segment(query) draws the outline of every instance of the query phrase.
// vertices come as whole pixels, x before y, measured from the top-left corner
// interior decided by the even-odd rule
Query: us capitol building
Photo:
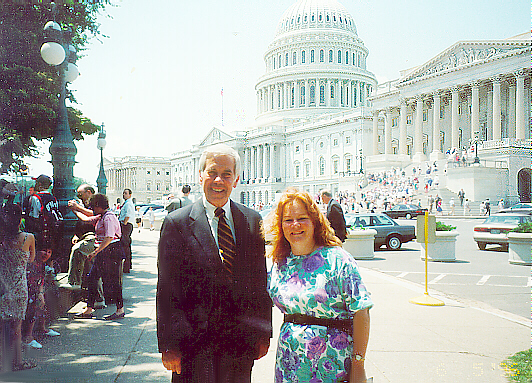
[[[288,186],[295,186],[314,194],[325,187],[334,191],[355,191],[367,183],[366,174],[397,168],[405,169],[409,175],[412,167],[424,167],[436,162],[442,166],[450,158],[468,152],[468,166],[458,166],[451,160],[440,184],[456,194],[462,187],[471,200],[496,199],[519,196],[524,200],[530,199],[532,146],[531,131],[531,42],[529,33],[502,40],[457,42],[425,63],[401,72],[399,79],[379,84],[366,63],[369,52],[357,33],[355,22],[344,6],[335,0],[298,0],[286,10],[279,22],[275,36],[264,56],[267,71],[255,84],[257,109],[255,124],[246,131],[228,132],[214,127],[203,140],[188,150],[158,161],[136,157],[130,162],[127,157],[107,161],[108,194],[121,197],[121,191],[112,185],[125,185],[124,175],[135,174],[136,197],[138,201],[157,199],[170,192],[177,194],[183,184],[189,184],[199,192],[199,157],[208,145],[222,142],[237,149],[243,161],[243,171],[233,197],[244,204],[270,203]],[[157,180],[142,181],[158,171],[165,175],[160,191],[153,188]]]

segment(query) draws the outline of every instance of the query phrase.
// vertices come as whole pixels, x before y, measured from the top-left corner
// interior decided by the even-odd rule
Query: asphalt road
[[[456,245],[456,262],[428,262],[428,278],[429,294],[432,289],[463,300],[467,300],[474,304],[478,303],[480,307],[493,308],[514,314],[529,319],[530,315],[532,281],[530,267],[508,264],[508,252],[497,246],[488,247],[485,251],[479,250],[472,236],[474,226],[483,220],[470,218],[462,219],[449,219],[437,216],[437,220],[457,227],[459,234]],[[387,251],[385,247],[375,253],[374,260],[357,260],[360,266],[380,271],[399,278],[423,285],[425,284],[425,268],[424,263],[421,259],[422,249],[419,243],[413,241],[403,245],[399,251]],[[400,219],[395,221],[403,225],[416,225],[415,219],[409,220]]]

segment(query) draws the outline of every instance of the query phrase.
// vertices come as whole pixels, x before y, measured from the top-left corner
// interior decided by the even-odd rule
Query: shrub
[[[524,351],[519,352],[510,357],[506,360],[501,363],[502,368],[505,370],[510,382],[524,383],[528,383],[532,381],[532,348]]]
[[[511,230],[510,232],[525,233],[532,233],[532,222],[522,222],[524,223],[520,223],[516,228]]]
[[[438,221],[436,223],[436,231],[451,231],[456,229],[456,227],[449,225],[443,224],[442,222]]]

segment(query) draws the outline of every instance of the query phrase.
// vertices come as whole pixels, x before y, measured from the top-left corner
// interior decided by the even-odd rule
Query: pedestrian
[[[95,227],[95,232],[97,237],[96,242],[97,247],[88,257],[89,261],[94,258],[93,264],[88,279],[89,283],[88,288],[88,293],[87,306],[84,312],[76,315],[76,318],[92,319],[97,296],[98,280],[101,277],[103,281],[103,287],[105,299],[107,305],[112,304],[116,304],[116,312],[103,318],[106,320],[113,320],[123,318],[125,314],[122,295],[122,287],[120,279],[123,256],[123,248],[120,242],[121,233],[120,224],[116,215],[109,208],[108,198],[104,195],[98,193],[93,195],[90,201],[90,206],[95,215],[88,216],[79,211],[74,209],[75,214],[83,221],[92,223]]]
[[[480,212],[480,215],[484,215],[486,214],[485,209],[485,201],[481,201],[480,204],[479,208]]]
[[[175,210],[186,206],[190,204],[192,204],[192,202],[189,197],[191,191],[191,187],[187,184],[182,187],[182,197],[172,200],[172,201],[166,208],[167,212],[169,213]]]
[[[485,208],[485,215],[491,216],[490,215],[490,200],[491,199],[487,198],[484,204]]]
[[[34,339],[34,331],[46,336],[60,336],[59,332],[47,328],[48,312],[44,295],[45,267],[53,255],[53,251],[58,245],[58,240],[61,235],[61,228],[62,216],[59,210],[57,200],[49,191],[52,185],[52,178],[42,174],[35,179],[35,194],[31,195],[29,213],[25,219],[25,231],[32,233],[35,238],[36,255],[34,261],[27,264],[28,302],[26,316],[22,324],[22,333],[23,341],[28,347],[40,349],[42,345]]]
[[[68,281],[70,288],[76,290],[81,288],[92,265],[90,262],[86,262],[88,256],[95,248],[95,243],[96,237],[94,231],[94,226],[88,223],[78,220],[74,230],[75,234],[72,239],[72,246],[69,260]],[[81,184],[77,190],[77,195],[81,200],[84,208],[88,209],[89,200],[95,193],[94,188],[87,184]],[[74,200],[68,201],[68,206],[79,203]]]
[[[430,196],[429,194],[428,201],[429,210],[428,214],[432,214],[433,209],[435,200],[434,199],[431,194]]]
[[[436,210],[438,213],[442,213],[442,199],[437,195],[436,194],[435,202],[436,206]]]
[[[469,200],[466,198],[463,205],[464,209],[464,215],[470,215],[471,213],[471,209]]]
[[[327,205],[327,209],[326,216],[332,227],[334,231],[336,236],[340,239],[341,242],[345,242],[347,235],[346,227],[346,223],[343,211],[341,206],[336,200],[332,198],[332,193],[328,190],[322,190],[320,194],[322,202]]]
[[[21,326],[26,313],[28,298],[28,289],[26,275],[27,262],[33,262],[35,255],[35,239],[32,234],[20,231],[22,216],[22,209],[17,205],[11,203],[1,207],[0,214],[0,336],[0,372],[18,371],[33,368],[37,365],[32,361],[22,359],[22,349]]]
[[[449,200],[449,204],[450,210],[449,215],[454,216],[455,214],[455,202],[454,197],[451,197],[450,202]]]
[[[204,151],[199,160],[199,176],[204,196],[194,203],[167,215],[164,221],[159,242],[158,267],[159,276],[157,290],[157,329],[158,343],[164,366],[173,372],[172,382],[199,382],[206,383],[229,382],[250,383],[253,362],[267,353],[271,331],[271,301],[267,292],[265,249],[261,218],[259,213],[230,199],[231,192],[238,184],[241,171],[241,159],[235,150],[223,144],[217,144]]]
[[[269,279],[269,293],[274,303],[284,315],[277,347],[275,373],[277,383],[306,382],[341,382],[366,383],[364,362],[369,335],[369,310],[373,305],[370,296],[363,283],[353,256],[344,250],[330,225],[308,193],[290,187],[281,197],[274,215],[271,228],[273,239],[270,254],[274,262]],[[296,367],[291,361],[298,361]]]
[[[148,218],[150,225],[150,231],[153,231],[154,229],[155,218],[155,214],[152,207],[149,207],[147,213]]]
[[[135,216],[135,220],[137,225],[138,231],[140,234],[141,228],[142,218],[140,210],[140,206],[136,206]]]
[[[499,212],[504,209],[504,199],[500,199],[498,204],[498,208]]]
[[[463,206],[463,202],[465,197],[465,193],[463,189],[460,189],[459,193],[458,191],[458,195],[460,202],[460,206]]]
[[[133,226],[132,222],[135,217],[135,207],[132,200],[132,190],[126,187],[123,191],[124,202],[120,208],[119,219],[121,230],[121,245],[122,245],[125,258],[123,268],[123,273],[129,273],[132,266],[131,235],[133,230]]]

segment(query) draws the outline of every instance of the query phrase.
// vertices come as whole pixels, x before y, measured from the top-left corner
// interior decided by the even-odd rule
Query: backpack
[[[40,200],[41,208],[38,223],[37,243],[41,249],[45,249],[54,248],[58,240],[63,228],[63,218],[58,206],[57,199],[49,193],[36,193],[34,196]]]

